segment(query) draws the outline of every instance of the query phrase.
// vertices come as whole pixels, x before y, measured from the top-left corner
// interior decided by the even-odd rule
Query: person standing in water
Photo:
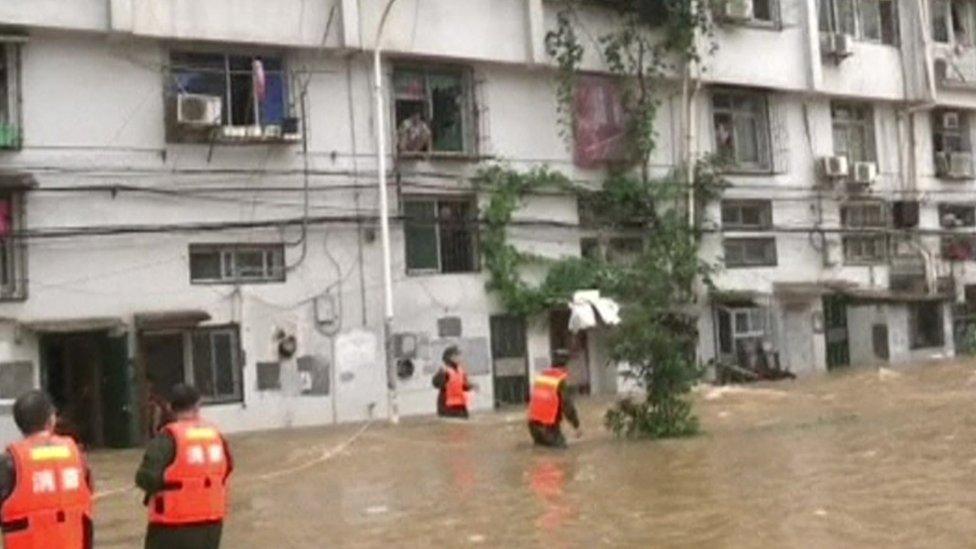
[[[548,447],[565,448],[567,444],[560,426],[564,418],[575,428],[577,439],[582,435],[577,411],[571,397],[567,382],[568,376],[567,365],[571,357],[569,352],[564,350],[553,351],[552,366],[543,372],[533,380],[528,417],[528,428],[535,444]]]
[[[470,383],[466,372],[461,363],[461,352],[458,347],[452,345],[445,350],[442,356],[443,362],[443,367],[434,377],[432,381],[435,388],[439,389],[437,401],[437,412],[440,417],[463,418],[469,418],[468,403],[468,392],[478,389],[476,385]]]

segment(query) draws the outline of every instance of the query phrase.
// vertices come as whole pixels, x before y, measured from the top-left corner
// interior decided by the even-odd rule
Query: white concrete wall
[[[312,215],[373,214],[376,208],[374,131],[370,50],[384,1],[344,0],[261,2],[257,0],[81,0],[69,2],[7,0],[0,5],[0,24],[25,28],[31,36],[22,53],[24,150],[0,153],[0,168],[31,171],[41,185],[27,200],[27,226],[34,229],[105,224],[216,222],[293,218],[302,214],[302,157],[298,145],[241,147],[167,144],[164,137],[163,88],[169,50],[190,48],[283,54],[291,71],[309,75],[307,108]],[[858,43],[856,54],[837,66],[821,62],[814,0],[784,0],[781,28],[722,27],[715,36],[719,50],[707,61],[697,102],[696,150],[713,151],[710,91],[712,84],[768,89],[775,170],[768,174],[731,174],[727,198],[772,198],[779,256],[777,267],[721,270],[714,279],[720,288],[772,294],[775,283],[844,280],[875,289],[887,286],[888,267],[849,267],[836,262],[839,237],[828,231],[827,265],[822,242],[806,230],[817,224],[836,231],[841,203],[851,198],[842,188],[817,195],[816,159],[833,152],[829,103],[838,99],[869,101],[875,107],[875,133],[881,178],[868,194],[889,199],[915,188],[943,197],[967,198],[965,189],[934,178],[928,112],[906,115],[907,99],[917,99],[929,58],[909,49]],[[241,287],[189,285],[186,247],[190,242],[296,240],[298,229],[60,239],[30,241],[30,297],[25,303],[0,303],[0,316],[22,321],[87,316],[118,316],[128,323],[137,312],[193,308],[207,310],[215,322],[240,322],[245,355],[245,403],[210,408],[209,412],[232,430],[353,420],[387,413],[381,348],[371,349],[375,366],[338,385],[330,398],[254,391],[256,361],[267,358],[268,317],[281,317],[295,325],[308,352],[331,354],[336,338],[316,332],[309,299],[327,290],[341,304],[340,333],[351,338],[363,330],[379,338],[382,321],[379,243],[362,241],[355,226],[328,224],[310,230],[306,257],[283,284]],[[471,66],[476,81],[481,120],[479,153],[521,168],[547,164],[582,182],[598,182],[603,173],[573,167],[570,147],[559,135],[552,66],[541,52],[545,32],[555,27],[556,4],[537,0],[401,0],[391,14],[384,44],[388,61],[416,58]],[[484,289],[485,274],[415,276],[406,274],[402,230],[393,224],[396,330],[435,334],[438,317],[460,316],[465,337],[489,339],[489,316],[501,308]],[[775,302],[781,333],[806,337],[803,344],[780,342],[784,364],[799,374],[824,370],[824,335],[812,333],[819,299],[798,308]],[[409,194],[438,185],[453,191],[474,192],[467,180],[478,168],[477,160],[404,163],[398,189]],[[681,160],[680,86],[662,85],[653,173],[664,173]],[[578,235],[563,228],[512,228],[511,237],[520,249],[554,258],[579,254]],[[575,200],[567,196],[528,199],[517,217],[577,223]],[[401,412],[432,413],[435,397],[426,372],[402,383]],[[534,371],[548,363],[548,330],[543,320],[529,319],[528,358]],[[37,356],[36,341],[0,332],[0,360]],[[581,18],[588,36],[598,37],[615,23],[609,14],[594,9]],[[72,187],[121,184],[153,187],[156,192],[63,191]],[[938,101],[976,109],[976,93],[939,91]],[[715,353],[710,314],[700,319],[702,359]],[[719,261],[722,234],[709,234],[703,244],[703,258]],[[938,227],[935,201],[923,196],[922,228]],[[487,410],[493,401],[490,379],[482,376],[475,406]],[[606,69],[592,46],[583,64],[588,71]],[[976,282],[976,262],[957,268],[959,279]],[[891,308],[892,354],[898,349],[897,308]],[[607,350],[596,340],[590,353],[602,358]],[[290,247],[287,260],[296,263],[302,252]],[[204,196],[185,193],[203,187],[213,190]],[[920,354],[897,351],[906,361]],[[717,203],[706,213],[718,220]]]

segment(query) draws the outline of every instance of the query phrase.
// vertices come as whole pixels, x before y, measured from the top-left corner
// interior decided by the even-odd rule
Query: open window
[[[19,45],[15,40],[5,41],[4,36],[0,34],[0,151],[4,150],[19,149],[21,145],[22,135],[20,121]]]
[[[167,141],[188,143],[233,142],[248,143],[293,142],[301,139],[298,119],[294,116],[288,93],[288,83],[283,59],[279,56],[189,52],[171,52],[166,94],[166,119]]]
[[[819,0],[819,28],[821,32],[846,34],[862,41],[893,45],[898,45],[897,0]]]
[[[940,109],[932,112],[933,141],[936,175],[941,178],[948,179],[966,179],[975,177],[973,157],[971,146],[969,112],[953,109]]]
[[[750,91],[718,90],[712,94],[713,126],[716,152],[720,159],[729,164],[732,168],[749,171],[767,171],[771,170],[770,133],[767,99],[764,94]]]
[[[956,45],[964,47],[970,47],[974,44],[973,39],[974,13],[974,3],[969,0],[932,0],[931,5],[932,37],[935,42]]]
[[[831,106],[833,145],[835,155],[847,158],[850,167],[857,162],[875,162],[877,158],[876,154],[873,115],[873,110],[870,104],[834,102]]]
[[[478,253],[477,244],[478,230],[477,207],[473,198],[441,198],[411,197],[403,201],[406,265],[409,273],[461,273],[478,271]]]
[[[396,140],[396,149],[400,157],[431,155],[453,155],[460,156],[476,154],[475,106],[473,99],[473,86],[470,70],[456,67],[400,65],[394,68],[393,81]]]
[[[938,207],[940,226],[947,229],[976,227],[976,208],[973,204],[961,203],[940,203]]]

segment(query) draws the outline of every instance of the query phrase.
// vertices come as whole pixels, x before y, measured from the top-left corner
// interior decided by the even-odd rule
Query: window
[[[772,225],[772,205],[770,200],[724,200],[722,204],[722,226],[726,229],[755,230],[769,230]]]
[[[200,392],[204,403],[225,403],[243,400],[242,355],[240,349],[238,325],[200,327],[178,330],[154,331],[141,334],[139,341],[140,354],[145,365],[147,380],[155,394],[166,396],[174,385],[181,383],[192,383]]]
[[[0,194],[0,300],[21,300],[26,298],[26,243],[15,234],[23,228],[23,216],[24,198],[22,193]]]
[[[967,112],[956,110],[937,110],[932,112],[933,120],[933,142],[935,153],[970,152],[969,123]]]
[[[765,96],[756,93],[727,91],[719,91],[713,94],[713,123],[717,154],[725,161],[738,168],[750,170],[770,170],[768,109]]]
[[[211,142],[213,129],[206,126],[196,127],[180,123],[176,118],[178,97],[182,94],[193,94],[220,98],[220,111],[219,126],[244,128],[259,126],[269,133],[269,128],[276,127],[278,135],[297,132],[297,121],[291,117],[287,91],[287,78],[281,57],[181,52],[173,52],[170,57],[170,67],[167,103],[167,139],[172,142]]]
[[[943,305],[938,302],[924,302],[909,305],[909,329],[912,349],[940,347],[944,345]]]
[[[465,69],[447,68],[424,68],[396,67],[393,76],[394,102],[398,152],[402,155],[429,153],[474,153],[474,139],[472,134],[474,126],[473,115],[474,111],[469,73]]]
[[[18,99],[19,93],[18,70],[18,46],[13,43],[5,43],[0,40],[0,150],[7,149],[19,149],[21,142],[19,123]]]
[[[873,42],[894,45],[898,43],[898,25],[896,7],[896,0],[819,0],[819,28],[821,32],[835,32],[851,35],[862,41]]]
[[[872,202],[870,203],[850,204],[842,206],[841,211],[841,222],[844,227],[849,228],[883,228],[887,226],[887,220],[885,212],[884,204],[879,202]]]
[[[771,23],[775,22],[776,18],[777,0],[753,0],[753,19],[759,21]]]
[[[404,225],[406,248],[406,265],[408,271],[421,272],[458,273],[476,271],[478,267],[477,246],[477,208],[473,199],[423,198],[410,198],[403,202]]]
[[[931,8],[933,29],[932,33],[934,41],[942,43],[969,46],[973,45],[972,35],[973,25],[973,4],[965,0],[932,0]]]
[[[961,234],[959,235],[945,235],[941,237],[940,248],[943,259],[950,261],[969,261],[976,260],[976,236],[972,235]]]
[[[192,244],[190,248],[190,265],[191,283],[236,283],[284,282],[286,278],[284,263],[284,246],[280,244]]]
[[[842,241],[845,263],[850,264],[872,264],[883,263],[886,258],[886,239],[884,235],[879,235],[863,236],[859,235],[853,236],[849,235],[843,237]]]
[[[946,228],[973,227],[976,226],[976,206],[969,204],[947,203],[941,203],[938,207],[940,226]]]
[[[894,228],[903,229],[916,228],[919,223],[919,201],[897,201],[892,203],[892,220]]]
[[[849,234],[842,237],[842,244],[845,262],[851,264],[874,264],[884,262],[886,258],[887,239],[885,233],[877,234]],[[883,203],[871,203],[849,204],[841,207],[841,223],[844,228],[857,229],[871,229],[882,230],[888,226],[887,217]]]
[[[876,160],[873,120],[873,112],[870,105],[849,103],[833,103],[831,107],[834,151],[836,155],[846,157],[849,163],[860,162],[872,162]]]
[[[716,308],[716,314],[718,322],[719,350],[721,354],[729,356],[738,356],[740,351],[746,351],[745,347],[750,344],[761,344],[767,337],[769,332],[767,319],[769,312],[765,307],[737,307],[721,306]]]
[[[723,241],[725,263],[727,267],[744,267],[777,266],[777,254],[775,238],[728,238]]]

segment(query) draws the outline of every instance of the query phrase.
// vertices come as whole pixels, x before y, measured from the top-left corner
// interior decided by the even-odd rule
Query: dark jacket
[[[145,545],[146,549],[215,549],[219,547],[222,529],[221,522],[200,525],[169,527],[149,523]],[[149,441],[141,464],[135,475],[135,484],[145,492],[144,504],[148,504],[152,497],[163,488],[165,471],[175,460],[176,445],[171,435],[166,431],[162,431],[159,435]],[[233,469],[233,460],[229,447],[225,440],[224,449],[229,476]]]
[[[447,375],[443,368],[433,376],[432,382],[433,386],[439,390],[437,401],[437,411],[438,415],[448,417],[467,417],[468,414],[466,406],[448,407],[446,404],[446,389]],[[457,370],[458,366],[455,364],[446,364],[445,367]],[[466,381],[464,387],[465,392],[471,390],[470,384]]]

